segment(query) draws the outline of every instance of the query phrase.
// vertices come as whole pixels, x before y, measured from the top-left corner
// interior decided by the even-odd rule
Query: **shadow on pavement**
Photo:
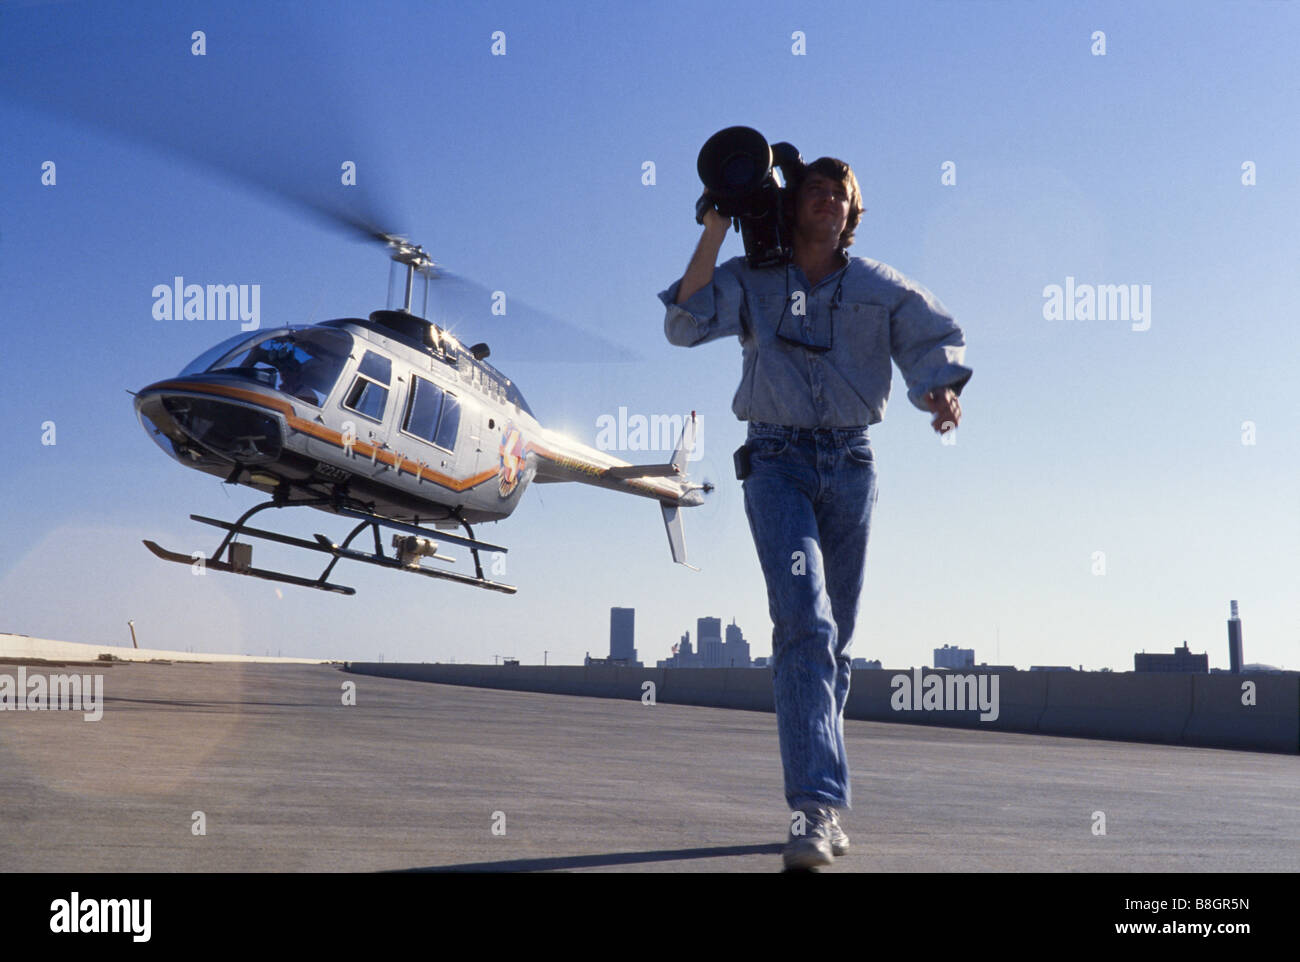
[[[784,847],[781,843],[670,850],[664,850],[511,860],[413,868],[396,871],[403,872],[515,872],[550,871],[653,862],[667,862],[693,859],[765,854],[779,855]]]

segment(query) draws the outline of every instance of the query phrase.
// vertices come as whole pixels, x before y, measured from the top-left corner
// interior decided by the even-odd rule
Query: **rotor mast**
[[[390,270],[388,308],[414,315],[413,307],[418,295],[420,309],[417,316],[425,317],[427,312],[428,281],[437,267],[428,254],[421,246],[398,236],[384,234],[382,238],[389,248],[392,261],[405,267],[405,275],[401,278],[396,267]],[[419,289],[417,294],[417,274],[419,278]]]

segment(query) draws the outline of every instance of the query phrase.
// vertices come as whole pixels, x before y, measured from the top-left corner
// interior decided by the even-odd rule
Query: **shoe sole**
[[[814,845],[807,845],[791,850],[787,848],[783,853],[783,864],[786,869],[810,869],[824,867],[832,864],[834,859],[830,851]]]

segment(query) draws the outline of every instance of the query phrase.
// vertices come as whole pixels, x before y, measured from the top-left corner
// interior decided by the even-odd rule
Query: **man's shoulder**
[[[912,286],[909,279],[890,265],[867,257],[850,257],[849,273],[860,280],[877,285],[893,288]]]
[[[897,306],[907,302],[923,302],[931,311],[949,314],[942,304],[926,287],[887,264],[864,257],[851,258],[850,270],[855,278],[853,285],[858,291],[868,293],[880,298],[882,302]]]
[[[784,282],[786,264],[778,264],[756,268],[751,265],[746,256],[741,255],[723,262],[715,267],[715,272],[723,272],[733,277],[747,290],[765,290]]]
[[[856,285],[871,291],[905,293],[917,289],[919,285],[891,266],[871,258],[850,256],[844,277]],[[723,262],[717,266],[716,270],[727,272],[739,280],[744,287],[754,286],[764,287],[784,278],[787,264],[777,264],[758,268],[752,267],[743,254]]]
[[[728,270],[740,276],[757,277],[765,277],[771,275],[780,275],[784,272],[786,267],[785,263],[772,264],[764,267],[755,267],[751,265],[746,255],[739,255],[720,263],[719,268]]]

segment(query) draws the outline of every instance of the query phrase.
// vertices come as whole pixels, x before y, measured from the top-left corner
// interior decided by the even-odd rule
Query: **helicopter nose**
[[[145,430],[168,454],[190,463],[215,460],[241,464],[258,464],[278,460],[282,446],[282,431],[276,418],[247,405],[194,395],[163,392],[142,393],[136,400],[137,413]]]

